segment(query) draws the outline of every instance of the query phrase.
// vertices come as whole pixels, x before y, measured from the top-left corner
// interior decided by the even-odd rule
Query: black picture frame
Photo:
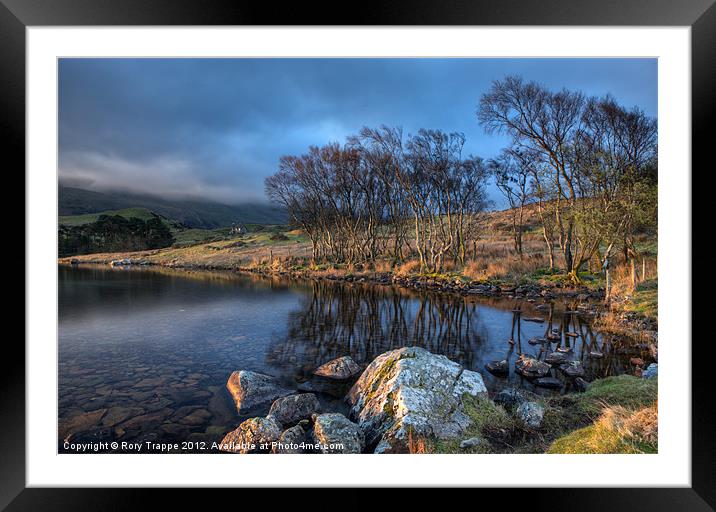
[[[25,167],[25,29],[32,26],[143,25],[544,25],[690,26],[692,38],[692,141],[693,169],[707,168],[708,127],[714,124],[716,80],[716,7],[713,0],[488,0],[457,1],[419,0],[374,4],[362,3],[346,15],[335,4],[299,3],[284,6],[266,2],[204,2],[199,0],[0,0],[0,127],[4,161],[13,163],[15,170]],[[547,489],[481,490],[480,502],[490,495],[499,500],[532,508],[548,508],[552,510],[713,510],[716,505],[716,429],[712,413],[708,358],[701,357],[692,359],[692,487],[659,489],[598,488],[584,489],[557,488]],[[146,504],[150,494],[161,493],[164,506],[186,500],[186,492],[175,489],[170,492],[155,490],[25,488],[25,351],[15,338],[6,338],[4,366],[0,372],[0,410],[2,430],[0,437],[0,510],[118,510]],[[568,470],[564,470],[566,478],[555,478],[555,485],[568,484]],[[692,353],[700,340],[693,335]],[[682,343],[692,334],[685,330]],[[354,490],[343,496],[357,495]]]

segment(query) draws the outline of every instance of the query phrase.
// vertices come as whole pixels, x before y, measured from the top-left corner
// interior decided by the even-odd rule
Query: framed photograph
[[[122,487],[446,487],[519,488],[517,499],[565,510],[579,508],[714,510],[714,424],[707,394],[708,358],[692,358],[691,249],[692,168],[706,164],[706,127],[713,122],[716,14],[712,0],[672,3],[473,2],[458,6],[427,2],[366,8],[348,22],[309,6],[297,13],[259,6],[150,1],[112,2],[0,0],[4,140],[19,169],[24,168],[26,263],[25,347],[11,347],[3,373],[0,506],[13,510],[134,508],[144,498]]]

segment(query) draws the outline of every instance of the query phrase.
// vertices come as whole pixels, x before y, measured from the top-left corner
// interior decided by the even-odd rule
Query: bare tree
[[[502,193],[508,203],[514,247],[519,256],[523,258],[523,240],[525,207],[532,199],[534,171],[532,167],[532,162],[528,159],[517,149],[508,148],[502,151],[499,157],[490,162],[490,168],[497,187]]]
[[[520,77],[510,76],[502,80],[494,81],[489,92],[483,95],[479,103],[478,118],[489,133],[504,133],[512,136],[512,147],[537,154],[551,171],[550,179],[556,191],[554,209],[560,247],[562,251],[566,269],[574,279],[578,279],[574,260],[573,243],[574,220],[571,211],[578,199],[572,155],[572,142],[581,129],[581,113],[586,99],[581,93],[564,90],[553,93],[534,82],[525,83]]]

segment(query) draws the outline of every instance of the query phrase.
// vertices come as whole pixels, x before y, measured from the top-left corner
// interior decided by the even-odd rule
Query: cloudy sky
[[[641,107],[648,115],[657,116],[657,63],[655,59],[61,59],[59,65],[59,175],[62,183],[100,191],[116,189],[179,198],[203,198],[230,204],[264,199],[263,179],[275,171],[280,155],[303,153],[308,146],[341,141],[364,126],[402,126],[407,134],[424,127],[463,132],[467,136],[466,152],[488,158],[497,155],[507,140],[485,134],[474,115],[481,94],[489,89],[491,81],[514,73],[552,88],[579,89],[589,95],[613,94],[621,104]],[[500,205],[499,195],[492,189],[493,199]]]

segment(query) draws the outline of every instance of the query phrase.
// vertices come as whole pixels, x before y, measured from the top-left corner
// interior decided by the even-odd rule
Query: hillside
[[[103,193],[70,187],[60,186],[58,191],[59,201],[59,216],[64,217],[98,213],[110,210],[124,210],[132,208],[141,208],[146,209],[191,228],[211,229],[238,223],[269,224],[281,224],[286,222],[286,213],[279,208],[264,203],[249,203],[233,205],[191,200],[171,200],[145,195],[140,195],[122,192]]]
[[[76,215],[60,215],[58,219],[58,224],[66,226],[77,226],[91,223],[96,221],[100,215],[117,215],[126,218],[138,218],[142,220],[146,220],[151,219],[154,215],[151,211],[145,208],[138,207],[115,210],[107,210],[95,213],[91,213]],[[162,218],[163,221],[171,228],[181,228],[181,224],[177,222]]]

